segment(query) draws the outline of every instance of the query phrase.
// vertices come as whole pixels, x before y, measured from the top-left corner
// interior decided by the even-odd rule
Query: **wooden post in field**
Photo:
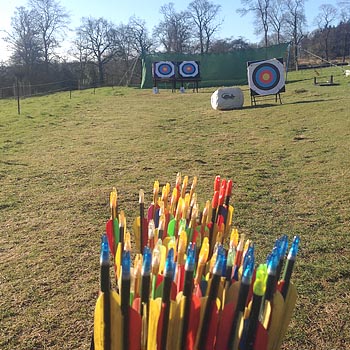
[[[23,78],[25,74],[23,65],[22,64],[18,64],[17,66],[16,64],[15,74],[16,82],[16,86],[17,104],[18,113],[19,115],[21,114],[20,101],[20,81],[23,81]]]
[[[17,102],[18,114],[19,116],[21,112],[20,109],[20,95],[19,80],[18,75],[16,78],[16,84],[17,98]]]

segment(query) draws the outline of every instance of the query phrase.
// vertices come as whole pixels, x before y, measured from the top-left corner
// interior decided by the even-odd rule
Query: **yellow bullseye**
[[[262,78],[264,81],[268,81],[270,78],[270,74],[268,73],[264,73],[262,77]]]

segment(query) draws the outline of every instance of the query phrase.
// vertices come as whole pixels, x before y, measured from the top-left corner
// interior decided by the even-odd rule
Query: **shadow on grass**
[[[282,104],[278,103],[268,103],[256,105],[248,106],[241,108],[244,109],[248,109],[263,108],[276,107],[280,106],[304,104],[314,103],[327,102],[334,101],[337,99],[318,99],[316,100],[311,100],[297,101],[284,103],[284,101]]]
[[[305,81],[313,81],[313,78],[302,78],[304,79],[299,79],[289,80],[289,78],[286,82],[286,85],[291,83],[295,83]]]
[[[285,105],[291,105],[302,104],[315,103],[324,102],[328,102],[331,100],[329,99],[316,99],[318,100],[313,100],[297,101],[285,103]]]

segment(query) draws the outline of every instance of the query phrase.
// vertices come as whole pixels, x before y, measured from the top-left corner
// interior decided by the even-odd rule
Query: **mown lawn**
[[[154,179],[174,186],[177,171],[191,178],[198,175],[198,198],[201,205],[211,197],[213,180],[217,174],[234,180],[233,202],[235,207],[234,226],[255,242],[259,262],[263,262],[276,237],[286,233],[291,238],[298,233],[302,241],[293,276],[299,294],[296,311],[283,345],[284,349],[340,350],[350,348],[350,223],[350,79],[344,77],[339,68],[319,70],[319,79],[328,80],[332,73],[338,86],[314,86],[313,81],[314,71],[290,72],[282,106],[269,99],[260,99],[257,107],[251,108],[248,87],[244,85],[245,103],[243,109],[223,112],[213,110],[210,105],[210,97],[215,88],[181,94],[163,90],[156,96],[149,90],[125,88],[107,88],[73,92],[71,100],[68,92],[21,100],[21,115],[17,115],[16,100],[0,100],[0,172],[1,186],[0,209],[0,348],[4,350],[55,349],[88,349],[92,331],[94,307],[99,287],[99,243],[109,215],[108,196],[113,185],[118,189],[120,208],[126,211],[129,231],[137,213],[139,188],[146,190],[146,203],[150,203]]]

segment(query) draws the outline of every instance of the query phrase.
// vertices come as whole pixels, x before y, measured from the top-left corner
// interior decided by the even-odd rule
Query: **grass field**
[[[146,203],[150,203],[154,179],[174,185],[176,173],[198,177],[198,198],[201,205],[212,196],[212,182],[217,174],[234,180],[233,201],[235,207],[234,226],[255,242],[259,262],[263,262],[276,237],[286,233],[291,238],[296,234],[301,235],[301,246],[293,276],[299,295],[296,310],[282,349],[312,350],[337,350],[350,348],[350,93],[350,79],[342,76],[340,68],[320,69],[320,80],[327,80],[332,73],[338,86],[314,86],[313,81],[314,71],[290,72],[282,106],[263,97],[256,108],[250,107],[248,87],[244,85],[245,103],[243,109],[223,112],[213,110],[210,105],[210,97],[215,88],[181,94],[163,90],[156,96],[149,90],[125,88],[106,88],[73,92],[71,100],[68,92],[21,100],[22,114],[17,116],[16,100],[0,100],[0,172],[1,186],[0,209],[0,346],[1,350],[88,349],[93,326],[93,311],[99,288],[99,244],[109,213],[108,198],[112,185],[118,188],[120,208],[126,211],[129,230],[137,213],[139,188],[146,190]]]

